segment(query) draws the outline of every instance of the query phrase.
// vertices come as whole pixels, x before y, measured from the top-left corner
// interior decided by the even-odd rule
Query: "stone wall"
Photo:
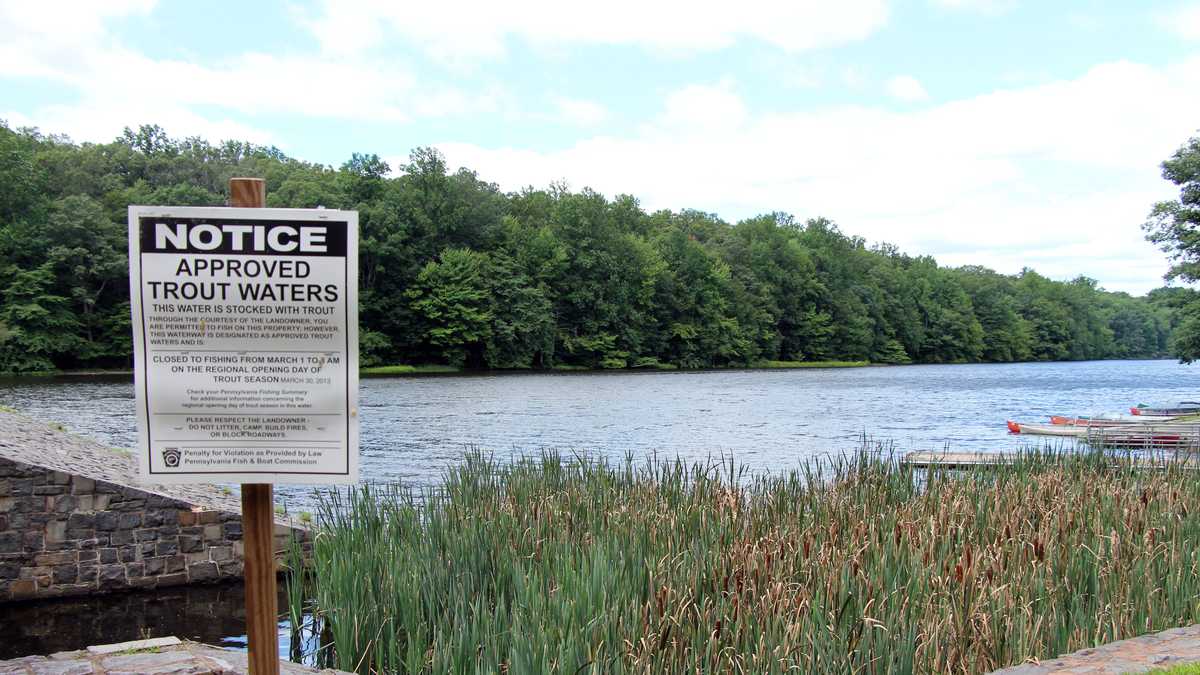
[[[131,471],[131,457],[18,416],[0,414],[0,601],[88,594],[125,589],[164,587],[242,577],[243,565],[242,523],[235,496],[208,486],[180,486],[181,495],[167,494],[169,488],[131,485],[111,478]],[[307,541],[306,531],[277,520],[275,535],[277,558],[283,554],[292,535]],[[33,433],[13,443],[13,429]],[[71,458],[98,460],[105,467],[97,468],[89,461],[70,462]],[[40,455],[43,461],[29,462],[30,455]]]

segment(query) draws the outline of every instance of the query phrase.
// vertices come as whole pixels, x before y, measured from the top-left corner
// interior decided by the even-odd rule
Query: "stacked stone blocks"
[[[145,589],[240,578],[243,571],[242,519],[238,511],[209,508],[161,493],[0,457],[0,601],[75,595],[126,589]],[[277,559],[282,557],[291,537],[296,536],[308,547],[306,531],[277,523],[275,533]]]

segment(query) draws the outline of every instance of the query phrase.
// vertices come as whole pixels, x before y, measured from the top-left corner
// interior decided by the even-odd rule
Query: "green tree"
[[[488,271],[492,301],[491,324],[486,341],[484,357],[487,367],[505,369],[551,367],[554,362],[554,346],[556,330],[552,303],[544,286],[534,283],[521,268],[520,264],[501,252],[492,255]]]
[[[0,293],[4,305],[0,306],[0,371],[23,372],[52,370],[58,365],[57,360],[72,353],[80,342],[76,334],[78,325],[68,298],[54,294],[50,289],[54,282],[53,269],[48,263],[31,270],[11,269],[2,270],[6,285]]]
[[[1176,279],[1193,283],[1200,280],[1200,137],[1193,137],[1162,164],[1162,176],[1178,186],[1180,193],[1177,199],[1155,203],[1147,222],[1143,226],[1148,239],[1167,253],[1172,263],[1166,278],[1170,280]],[[1182,362],[1189,363],[1200,358],[1200,306],[1189,305],[1177,329],[1171,349]]]
[[[299,161],[274,148],[244,142],[172,137],[153,124],[128,130],[110,143],[84,143],[0,124],[0,370],[127,365],[130,349],[125,224],[128,204],[223,205],[231,175],[264,177],[270,206],[351,208],[359,211],[360,351],[364,364],[439,361],[478,367],[543,368],[561,364],[614,368],[671,364],[688,368],[748,364],[763,360],[865,359],[888,363],[1157,356],[1169,346],[1179,355],[1200,353],[1200,312],[1190,308],[1200,294],[1185,288],[1161,288],[1144,299],[1106,292],[1089,279],[1053,281],[1028,270],[1015,277],[977,268],[945,269],[930,258],[908,256],[885,243],[870,247],[823,217],[802,221],[777,211],[733,224],[695,210],[646,212],[630,195],[605,196],[559,183],[506,194],[468,169],[452,169],[438,150],[417,147],[395,171],[376,154],[356,153],[338,167]],[[1181,185],[1181,199],[1155,207],[1147,231],[1174,256],[1173,278],[1191,282],[1196,271],[1196,140],[1164,164],[1165,176]]]
[[[469,250],[452,248],[443,250],[438,260],[427,263],[419,274],[413,286],[407,293],[413,308],[425,325],[425,338],[429,344],[441,350],[447,361],[454,365],[482,366],[486,340],[491,337],[492,301],[489,286],[490,265],[487,255]]]

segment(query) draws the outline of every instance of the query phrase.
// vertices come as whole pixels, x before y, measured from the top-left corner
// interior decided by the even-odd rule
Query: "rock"
[[[95,525],[95,515],[88,513],[72,513],[66,522],[66,526],[74,530],[81,530],[94,529]]]
[[[217,564],[213,562],[198,562],[188,567],[188,577],[191,582],[200,582],[216,580],[220,576]]]
[[[65,514],[74,511],[78,504],[78,500],[76,496],[63,494],[53,498],[53,510],[57,513]]]
[[[91,662],[86,660],[68,661],[55,661],[51,660],[34,664],[30,666],[30,672],[34,675],[88,675],[96,672]]]
[[[98,568],[98,580],[101,588],[107,589],[118,588],[126,584],[126,572],[123,565],[118,564],[114,565],[103,565]]]
[[[99,664],[110,675],[128,674],[157,675],[192,673],[201,674],[205,672],[196,668],[191,655],[187,652],[176,652],[148,653],[110,656],[102,659]]]
[[[73,551],[62,551],[62,552],[38,554],[34,559],[35,563],[40,566],[47,566],[64,565],[70,563],[76,563],[78,560],[78,554]]]
[[[128,512],[124,513],[121,513],[118,520],[118,527],[123,530],[127,530],[139,527],[142,523],[143,519],[141,512]]]
[[[78,566],[72,564],[56,565],[52,571],[52,580],[54,584],[72,584],[76,582],[78,577]]]
[[[92,479],[77,475],[72,477],[71,492],[77,495],[94,493],[95,487],[95,481]]]
[[[0,534],[0,553],[14,553],[21,550],[21,541],[22,537],[20,533],[16,532],[4,532]]]
[[[95,514],[93,521],[96,529],[102,531],[111,531],[118,528],[119,520],[118,514],[110,511],[103,511]]]

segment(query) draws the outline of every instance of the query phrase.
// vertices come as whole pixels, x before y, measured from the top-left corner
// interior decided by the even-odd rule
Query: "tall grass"
[[[886,455],[864,453],[805,465],[782,475],[750,478],[731,463],[623,462],[550,453],[505,464],[477,452],[447,474],[440,488],[418,494],[397,486],[368,486],[324,494],[317,518],[311,598],[335,645],[337,667],[364,673],[587,673],[978,672],[1198,620],[1200,480],[1180,469],[1140,471],[1103,458],[1030,453],[1012,465],[973,474],[926,473],[902,467]]]

